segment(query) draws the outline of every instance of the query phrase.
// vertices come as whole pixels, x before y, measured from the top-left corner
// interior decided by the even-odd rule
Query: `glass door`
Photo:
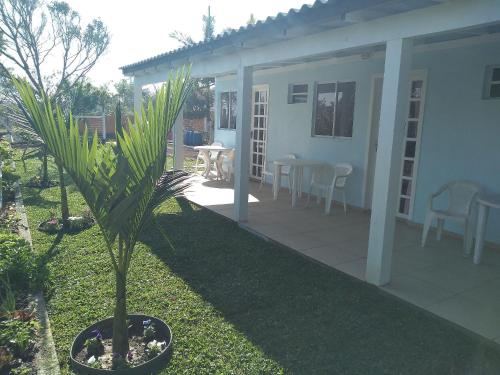
[[[425,78],[423,74],[412,74],[408,114],[407,116],[403,152],[403,156],[400,181],[399,189],[398,216],[406,218],[411,218],[412,214],[415,191],[417,168],[419,158],[418,156],[420,145],[425,89]]]
[[[268,97],[269,95],[268,86],[255,86],[253,90],[253,109],[251,135],[251,145],[250,168],[250,178],[261,179],[265,161],[268,117]]]

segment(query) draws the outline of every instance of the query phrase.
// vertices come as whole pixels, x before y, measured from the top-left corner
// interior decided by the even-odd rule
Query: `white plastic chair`
[[[444,185],[435,193],[430,196],[427,206],[427,212],[424,224],[422,236],[422,247],[424,247],[427,239],[428,233],[434,219],[437,218],[437,241],[441,240],[443,226],[446,218],[460,223],[464,226],[464,255],[469,255],[472,247],[473,237],[473,204],[477,196],[481,189],[477,184],[467,181],[454,181]],[[446,208],[442,209],[435,208],[433,204],[434,199],[446,193],[448,196],[448,203]]]
[[[352,174],[353,168],[351,164],[343,163],[338,163],[333,166],[326,164],[320,167],[313,168],[312,178],[310,184],[307,204],[308,204],[314,188],[317,190],[317,203],[319,203],[324,194],[325,202],[325,215],[330,213],[331,204],[333,200],[333,194],[336,190],[342,193],[344,212],[346,214],[347,210],[345,189],[348,177]]]
[[[265,181],[265,176],[270,176],[273,181],[274,177],[274,165],[272,165],[272,170],[268,170],[269,165],[268,164],[266,158],[264,158],[264,162],[262,171],[261,176],[261,180],[259,190],[263,188],[262,187]],[[282,166],[281,169],[281,176],[285,176],[288,177],[288,188],[290,193],[291,193],[292,181],[291,168],[288,166]],[[296,159],[296,155],[292,154],[287,154],[283,157],[285,158]]]

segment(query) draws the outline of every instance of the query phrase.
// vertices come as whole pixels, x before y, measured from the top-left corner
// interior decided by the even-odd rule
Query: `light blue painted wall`
[[[493,64],[500,64],[500,42],[483,45],[477,45],[464,48],[456,48],[417,54],[414,57],[414,66],[428,69],[426,104],[415,202],[414,221],[423,222],[428,196],[446,182],[458,179],[465,179],[477,182],[489,190],[500,192],[500,100],[482,100],[485,66]],[[487,239],[500,243],[500,210],[491,210],[487,230]],[[459,229],[448,225],[448,229]]]
[[[413,69],[425,69],[427,73],[427,90],[413,219],[417,222],[423,222],[428,196],[446,182],[457,179],[475,180],[487,189],[500,192],[500,100],[482,100],[485,65],[500,64],[500,46],[497,42],[486,44],[414,53]],[[269,84],[270,96],[268,142],[268,159],[272,160],[288,153],[296,153],[299,157],[323,160],[331,163],[347,161],[354,165],[355,171],[349,183],[348,203],[363,207],[365,166],[370,122],[369,110],[372,76],[383,73],[383,59],[382,58],[316,67],[312,69],[294,70],[269,74],[255,74],[254,84]],[[313,82],[336,81],[356,81],[356,100],[354,118],[354,131],[352,139],[339,139],[311,137]],[[288,83],[309,83],[309,103],[287,105]],[[486,239],[500,243],[500,212],[491,210]],[[218,117],[220,92],[236,89],[235,77],[216,79],[216,120]],[[215,138],[232,147],[235,141],[235,131],[216,129]],[[451,225],[448,229],[456,231],[461,230]]]

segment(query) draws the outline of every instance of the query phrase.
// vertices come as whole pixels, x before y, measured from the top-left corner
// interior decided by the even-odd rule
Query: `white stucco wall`
[[[457,179],[466,179],[478,182],[489,190],[500,192],[500,100],[482,100],[485,65],[500,64],[500,42],[486,43],[414,53],[412,69],[425,69],[427,73],[427,88],[413,220],[419,223],[423,221],[428,196],[446,182]],[[257,73],[254,78],[254,84],[268,84],[270,92],[268,143],[268,161],[288,153],[295,153],[298,157],[318,159],[332,163],[346,161],[354,165],[355,171],[349,183],[348,202],[356,206],[363,206],[365,167],[370,121],[369,110],[372,76],[383,73],[384,58],[374,58],[350,62],[268,73]],[[311,137],[314,82],[337,81],[356,81],[356,97],[353,135],[352,139],[339,139]],[[215,139],[233,147],[235,140],[235,131],[218,129],[220,92],[237,89],[234,77],[224,77],[216,80],[216,124]],[[309,83],[308,103],[303,104],[287,104],[288,83]],[[486,239],[500,243],[500,212],[491,211]],[[460,230],[453,226],[447,226],[452,230]]]

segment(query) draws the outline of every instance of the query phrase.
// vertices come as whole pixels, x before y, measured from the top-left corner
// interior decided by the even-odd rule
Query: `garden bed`
[[[29,293],[36,287],[38,278],[37,261],[29,245],[19,233],[22,225],[15,204],[16,179],[15,168],[12,162],[12,151],[9,144],[2,140],[0,144],[0,152],[3,162],[2,197],[3,205],[0,211],[0,374],[25,375],[37,373],[33,360],[38,349],[38,341],[39,323],[36,316],[36,303]]]

